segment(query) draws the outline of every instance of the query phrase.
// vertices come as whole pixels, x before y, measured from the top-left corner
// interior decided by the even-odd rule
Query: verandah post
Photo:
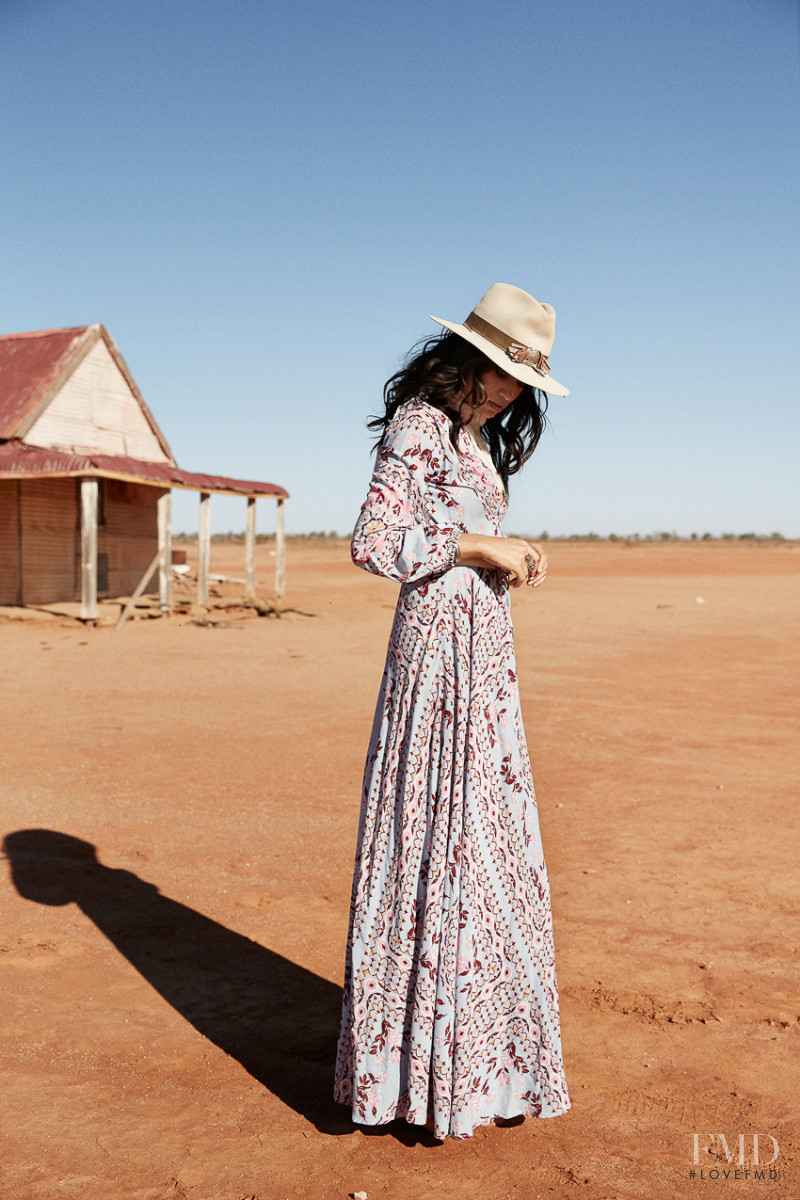
[[[172,575],[171,520],[171,491],[167,490],[157,500],[157,511],[159,564],[159,606],[162,613],[171,611]]]
[[[197,602],[199,606],[206,607],[208,603],[209,569],[210,557],[210,494],[206,492],[200,492],[200,499],[198,539],[198,571]]]
[[[81,479],[80,488],[81,520],[81,620],[95,621],[98,615],[97,592],[97,566],[98,480],[94,478]]]
[[[247,499],[245,545],[246,568],[245,575],[245,595],[251,599],[255,598],[256,592],[255,562],[256,542],[256,497],[250,495]]]
[[[276,529],[276,556],[275,589],[277,599],[283,596],[285,586],[285,520],[284,497],[277,498]]]

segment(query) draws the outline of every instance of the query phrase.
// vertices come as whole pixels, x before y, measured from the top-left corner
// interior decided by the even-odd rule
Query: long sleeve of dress
[[[452,523],[438,524],[433,516],[434,498],[440,511],[445,481],[453,472],[456,455],[449,441],[447,417],[423,402],[416,402],[401,409],[387,430],[377,455],[369,491],[358,518],[351,544],[352,560],[360,567],[402,583],[415,582],[440,573],[454,564],[459,535],[464,532],[463,509],[451,499],[448,515],[452,514]]]

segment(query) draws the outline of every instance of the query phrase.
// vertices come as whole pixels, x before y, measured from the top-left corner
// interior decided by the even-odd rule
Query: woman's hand
[[[517,538],[494,537],[475,534],[462,534],[459,540],[460,561],[464,564],[498,569],[505,578],[509,586],[517,587],[525,583],[535,587],[544,582],[547,572],[547,559],[542,545]]]

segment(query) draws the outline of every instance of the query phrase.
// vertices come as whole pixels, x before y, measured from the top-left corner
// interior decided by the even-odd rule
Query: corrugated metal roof
[[[37,408],[84,340],[91,326],[75,327],[0,336],[0,438],[12,438],[18,435],[20,427]]]
[[[0,335],[0,439],[24,439],[40,414],[44,411],[85,356],[99,340],[103,341],[155,435],[166,457],[173,461],[173,456],[167,441],[150,411],[113,338],[101,323],[70,328]]]
[[[0,444],[0,478],[21,478],[35,476],[72,476],[120,478],[143,483],[202,491],[254,496],[269,496],[288,499],[288,491],[276,484],[258,481],[248,481],[213,475],[185,471],[166,463],[154,463],[127,457],[92,454],[80,455],[52,449],[36,447],[17,441]]]

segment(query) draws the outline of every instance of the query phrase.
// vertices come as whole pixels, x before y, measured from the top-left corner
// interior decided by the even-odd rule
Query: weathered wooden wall
[[[1,480],[0,485],[0,604],[15,605],[20,601],[18,503],[18,480]]]
[[[79,480],[73,479],[0,480],[0,604],[42,604],[80,600],[80,559]],[[157,551],[157,502],[162,489],[107,479],[100,483],[101,499],[99,508],[98,557],[101,561],[98,592],[100,596],[130,595]]]
[[[168,461],[139,403],[133,394],[104,342],[100,341],[91,349],[24,437],[27,442],[35,446],[56,447],[77,452],[128,456],[148,461]]]
[[[105,480],[103,504],[100,510],[106,521],[98,530],[98,555],[108,554],[108,588],[98,591],[99,596],[118,596],[131,594],[158,549],[157,501],[163,490],[145,485],[114,480]]]
[[[73,600],[79,598],[79,554],[77,489],[75,479],[23,479],[19,485],[21,545],[22,604],[41,604],[59,600]]]

